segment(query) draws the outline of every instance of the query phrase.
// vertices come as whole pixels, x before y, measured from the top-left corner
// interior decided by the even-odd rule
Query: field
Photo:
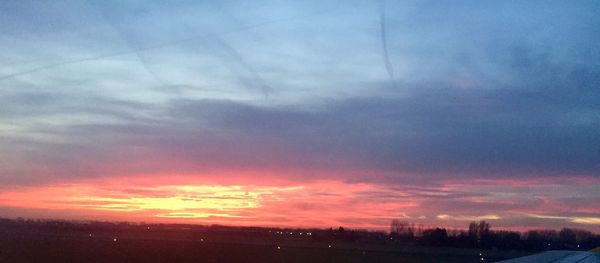
[[[13,227],[0,228],[0,262],[266,262],[403,262],[407,263],[448,262],[481,262],[478,250],[436,247],[426,247],[408,244],[371,243],[324,240],[316,240],[312,238],[300,237],[299,232],[293,232],[297,237],[287,237],[274,230],[220,229],[205,228],[201,229],[142,227],[122,227],[94,229],[81,228]],[[519,255],[512,253],[483,251],[488,262]]]

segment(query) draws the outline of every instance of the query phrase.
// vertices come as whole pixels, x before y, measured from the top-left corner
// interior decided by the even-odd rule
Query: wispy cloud
[[[561,216],[551,215],[533,214],[529,214],[526,216],[533,218],[558,220],[567,221],[578,224],[600,225],[600,217],[575,216]]]
[[[437,219],[442,220],[446,220],[467,221],[471,221],[492,220],[498,220],[502,218],[498,215],[491,214],[487,215],[474,215],[476,216],[470,215],[454,215],[444,214],[440,214],[436,216]]]
[[[307,193],[321,197],[324,203],[305,202],[286,195],[270,195],[274,200],[246,200],[248,204],[261,206],[235,211],[204,210],[158,211],[144,215],[216,218],[232,215],[249,223],[263,220],[252,217],[252,209],[275,206],[277,196],[290,206],[266,211],[261,215],[274,222],[303,209],[308,211],[300,216],[312,224],[344,223],[383,227],[393,216],[459,225],[466,220],[497,216],[496,224],[536,226],[539,221],[591,226],[600,212],[596,207],[600,158],[600,113],[598,33],[597,4],[564,2],[548,6],[537,2],[480,4],[469,1],[434,5],[420,2],[379,1],[379,6],[370,1],[313,1],[221,2],[218,6],[194,2],[165,3],[153,1],[135,4],[110,1],[87,3],[0,1],[0,94],[0,194],[14,194],[19,187],[47,187],[78,182],[176,175],[183,177],[178,185],[207,186],[207,179],[221,178],[217,185],[249,186],[263,180],[283,180],[292,185],[311,185]],[[115,188],[113,194],[159,199],[139,199],[126,205],[113,198],[89,205],[138,210],[149,203],[180,202],[190,207],[201,203],[175,194],[183,189],[162,190],[158,184],[141,189]],[[338,203],[364,211],[323,212],[326,219],[309,219],[309,211],[325,211]],[[317,191],[314,181],[335,181],[344,192],[330,186]],[[95,189],[85,195],[108,198],[109,193]],[[23,195],[21,208],[40,203]],[[527,217],[523,214],[565,216],[561,219]],[[82,195],[63,188],[64,196]],[[373,209],[372,202],[381,204],[379,212]],[[42,212],[43,205],[32,206]]]

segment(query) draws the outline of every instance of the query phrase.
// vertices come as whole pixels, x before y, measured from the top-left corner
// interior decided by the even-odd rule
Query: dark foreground
[[[440,247],[428,247],[406,243],[374,242],[334,240],[323,240],[318,238],[319,232],[313,232],[309,237],[306,230],[296,230],[225,228],[206,227],[202,228],[151,226],[106,226],[102,227],[76,226],[48,226],[13,225],[0,227],[0,262],[245,262],[317,262],[402,262],[406,263],[421,262],[493,262],[497,260],[523,255],[523,253]],[[481,260],[479,253],[484,254],[485,260]]]

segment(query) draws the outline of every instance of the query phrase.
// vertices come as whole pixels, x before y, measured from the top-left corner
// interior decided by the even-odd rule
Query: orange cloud
[[[240,172],[241,180],[234,180],[233,174],[204,176],[160,176],[120,178],[116,177],[101,178],[64,184],[6,188],[0,191],[0,211],[12,211],[12,216],[22,216],[15,211],[28,210],[27,217],[48,217],[97,220],[121,220],[155,222],[303,227],[318,227],[343,226],[387,230],[391,220],[400,218],[415,223],[433,226],[466,227],[467,221],[492,220],[495,227],[528,227],[518,221],[527,218],[535,218],[562,227],[554,217],[528,216],[523,212],[545,214],[549,211],[562,211],[561,221],[581,226],[593,227],[599,224],[594,214],[573,216],[563,209],[565,205],[549,197],[534,195],[533,201],[525,202],[531,198],[532,190],[521,192],[511,192],[499,185],[488,184],[475,189],[473,184],[459,185],[455,183],[426,187],[410,185],[363,183],[352,183],[339,180],[318,180],[292,181],[275,177],[271,180],[251,180],[252,174]],[[547,186],[539,186],[538,193],[546,192]],[[572,191],[577,191],[582,186],[573,186]]]
[[[419,205],[413,200],[407,199],[403,201],[397,199],[369,198],[370,194],[383,191],[385,195],[394,194],[389,190],[380,190],[377,185],[358,183],[346,183],[339,181],[317,181],[303,184],[267,185],[168,184],[160,179],[144,185],[128,183],[100,182],[58,185],[52,186],[26,187],[0,192],[0,206],[40,209],[70,210],[79,212],[84,217],[90,210],[100,217],[91,219],[124,219],[141,218],[147,221],[161,221],[194,223],[219,223],[223,224],[312,226],[347,225],[353,220],[352,225],[373,228],[383,227],[372,222],[411,210]]]

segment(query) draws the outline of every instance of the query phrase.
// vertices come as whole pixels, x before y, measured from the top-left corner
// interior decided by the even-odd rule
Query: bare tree
[[[390,232],[400,237],[402,237],[411,238],[415,236],[416,229],[414,225],[406,221],[401,221],[397,219],[393,219],[391,223]]]

